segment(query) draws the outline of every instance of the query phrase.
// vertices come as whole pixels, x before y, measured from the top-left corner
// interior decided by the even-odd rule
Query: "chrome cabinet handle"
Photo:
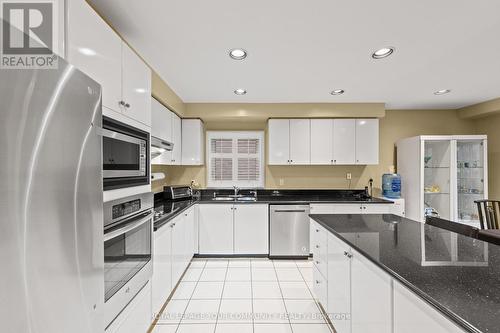
[[[319,229],[315,229],[317,233],[318,231],[319,233]]]
[[[117,103],[121,106],[125,106],[125,102],[122,100]]]
[[[314,246],[319,249],[321,247],[318,245]]]
[[[316,280],[316,284],[320,284],[321,282],[322,281]]]
[[[350,253],[346,251],[344,251],[344,255],[349,258],[352,258],[353,255]]]
[[[129,108],[130,106],[129,102],[128,104],[127,102],[125,105],[126,108]]]
[[[320,262],[319,261],[315,261],[317,265],[318,264],[319,266]]]

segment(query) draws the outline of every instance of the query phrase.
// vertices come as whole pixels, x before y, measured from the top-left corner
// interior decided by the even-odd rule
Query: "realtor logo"
[[[40,68],[56,68],[58,58],[53,52],[55,44],[57,40],[56,27],[57,17],[55,0],[35,1],[28,2],[16,0],[1,0],[1,15],[2,19],[1,68],[9,68],[20,69],[27,68],[31,69]]]

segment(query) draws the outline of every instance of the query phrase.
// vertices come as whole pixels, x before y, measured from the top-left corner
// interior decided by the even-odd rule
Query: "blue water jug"
[[[382,188],[383,196],[388,198],[397,199],[401,197],[401,176],[398,174],[383,174],[382,179]]]

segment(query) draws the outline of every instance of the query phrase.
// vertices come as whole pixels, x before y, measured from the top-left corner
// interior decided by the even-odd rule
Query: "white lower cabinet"
[[[354,333],[360,332],[387,333],[392,333],[392,291],[392,278],[386,273],[369,261],[362,255],[351,249],[352,256],[351,265],[351,332]]]
[[[167,224],[161,227],[154,233],[153,274],[151,281],[152,287],[152,308],[149,313],[149,317],[150,323],[159,312],[161,308],[180,279],[183,273],[189,264],[194,254],[195,213],[196,206],[194,206],[189,208]],[[141,332],[140,330],[135,332]]]
[[[376,203],[364,204],[358,203],[330,204],[326,203],[324,204],[321,203],[317,204],[310,204],[311,214],[390,214],[394,213],[394,203]]]
[[[251,204],[247,205],[244,204],[240,205],[235,205],[234,214],[234,254],[269,254],[268,233],[269,227],[268,220],[268,204]]]
[[[328,303],[327,311],[330,316],[332,323],[335,327],[338,333],[350,332],[351,324],[351,300],[350,296],[351,280],[350,260],[346,253],[350,253],[350,247],[345,243],[329,233],[328,238],[328,266],[327,270],[328,282]]]
[[[425,332],[440,333],[447,333],[462,332],[464,331],[442,315],[429,305],[419,298],[412,292],[398,282],[394,281],[394,332],[415,333]]]
[[[147,332],[148,329],[152,321],[152,303],[151,305],[152,293],[151,282],[149,281],[143,288],[132,300],[127,306],[106,330],[106,333],[130,333]]]
[[[166,301],[172,290],[172,229],[169,224],[158,229],[154,234],[153,276],[152,279],[152,306],[153,314],[158,314],[165,301]]]
[[[268,232],[269,228],[268,219],[268,204],[200,204],[198,221],[199,223],[199,253],[204,255],[217,254],[268,254]]]
[[[200,254],[233,254],[233,204],[199,204],[199,250]]]
[[[315,262],[313,270],[314,280],[314,294],[328,314],[337,333],[418,333],[422,332],[445,333],[463,332],[464,331],[411,291],[397,281],[363,255],[354,250],[349,244],[323,228],[327,233],[327,274],[322,273]],[[341,235],[354,244],[358,233],[346,234]],[[318,223],[311,219],[312,228],[322,228]],[[318,252],[314,252],[315,261]]]

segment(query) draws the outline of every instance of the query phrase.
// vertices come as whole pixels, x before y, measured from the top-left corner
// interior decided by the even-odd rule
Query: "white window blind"
[[[208,187],[231,187],[236,186],[244,188],[247,187],[264,187],[264,164],[263,147],[264,133],[259,131],[244,131],[238,132],[216,131],[209,131],[207,134],[207,161],[208,169],[207,174],[208,178],[207,183]]]

